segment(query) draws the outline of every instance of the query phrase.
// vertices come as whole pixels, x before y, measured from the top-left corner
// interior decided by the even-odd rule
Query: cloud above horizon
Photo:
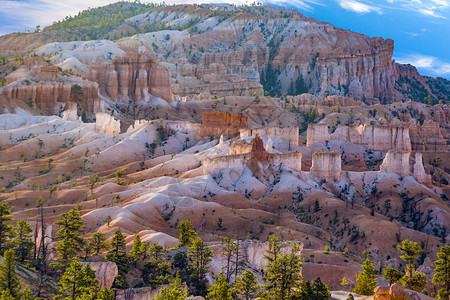
[[[419,69],[425,70],[429,72],[438,76],[445,76],[450,75],[450,63],[446,62],[439,58],[433,56],[418,54],[413,54],[400,57],[394,57],[397,63],[404,64],[410,64],[414,66]]]
[[[382,9],[378,7],[370,5],[360,2],[352,0],[339,0],[339,4],[342,8],[346,10],[355,12],[359,14],[363,14],[373,12],[377,12],[378,14],[382,14]]]

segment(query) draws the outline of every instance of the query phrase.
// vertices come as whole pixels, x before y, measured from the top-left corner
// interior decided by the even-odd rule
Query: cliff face
[[[338,151],[331,152],[317,152],[313,154],[312,159],[312,164],[310,172],[314,176],[324,180],[334,180],[338,183],[340,181],[341,165],[341,153]]]
[[[396,173],[403,177],[409,176],[411,175],[410,164],[409,165],[410,152],[404,151],[399,151],[391,150],[387,152],[385,157],[380,167],[380,172],[391,172]]]
[[[409,128],[382,126],[365,126],[361,125],[356,127],[352,127],[339,125],[335,132],[333,134],[329,134],[327,124],[309,124],[307,132],[307,147],[318,142],[323,143],[330,140],[347,141],[364,146],[369,149],[386,152],[392,149],[396,150],[411,151],[411,141],[409,133]]]
[[[119,100],[123,101],[130,100],[137,104],[149,101],[151,96],[159,97],[168,101],[172,100],[173,96],[170,88],[168,71],[163,67],[158,65],[154,56],[148,58],[145,53],[129,53],[123,57],[117,57],[109,64],[94,65],[87,74],[87,78],[98,83],[100,88],[100,93],[114,100]]]

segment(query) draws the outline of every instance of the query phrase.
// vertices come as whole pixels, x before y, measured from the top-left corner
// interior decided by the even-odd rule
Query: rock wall
[[[118,274],[118,268],[115,262],[87,262],[90,266],[96,273],[96,276],[99,282],[99,286],[101,290],[105,288],[110,289],[112,286],[115,279]]]
[[[144,102],[148,102],[152,96],[156,96],[168,101],[173,100],[173,95],[170,88],[169,77],[169,72],[162,66],[158,64],[154,56],[149,57],[143,52],[137,53],[129,53],[123,57],[116,57],[111,64],[94,65],[87,74],[87,78],[98,83],[100,88],[100,93],[114,100],[122,100],[120,101],[131,100],[137,104]]]
[[[340,181],[341,169],[341,155],[340,151],[333,151],[329,152],[315,152],[312,156],[312,165],[310,171],[312,175],[321,179],[326,180],[334,180],[338,183]]]
[[[405,151],[391,150],[387,152],[385,157],[380,167],[380,172],[391,172],[396,173],[403,177],[411,176],[411,173],[409,161],[411,152]]]
[[[432,122],[426,122],[422,125],[417,124],[410,127],[410,131],[412,148],[413,151],[430,152],[448,152],[450,149],[450,140],[446,131],[445,128],[440,127],[438,123]]]
[[[307,147],[317,142],[324,143],[331,140],[346,141],[363,146],[369,149],[386,152],[392,150],[411,151],[411,141],[409,133],[409,128],[399,127],[365,125],[355,126],[352,127],[339,125],[334,133],[330,134],[328,131],[328,126],[325,124],[309,124],[307,132]]]
[[[112,135],[116,135],[120,134],[121,130],[121,125],[120,121],[116,119],[112,116],[105,113],[97,113],[96,116],[95,130],[99,132],[102,132],[107,133]]]
[[[264,136],[278,138],[283,138],[289,141],[293,145],[298,145],[299,137],[299,127],[286,127],[282,128],[278,127],[262,127],[264,128],[250,129],[240,129],[240,139],[244,139],[250,136],[254,137],[258,134],[261,136],[266,135]]]
[[[235,127],[244,128],[248,127],[248,117],[244,114],[240,113],[218,112],[204,112],[202,118],[202,124],[206,126],[228,126]]]
[[[27,105],[31,108],[37,108],[48,114],[58,114],[57,109],[58,103],[76,102],[86,112],[95,113],[95,102],[99,99],[97,83],[84,80],[71,81],[63,80],[56,81],[29,82],[17,82],[7,86],[0,88],[0,96],[4,100],[0,99],[0,103],[7,103],[8,106],[14,107],[21,102]]]
[[[415,161],[413,169],[414,178],[418,181],[417,182],[425,185],[429,187],[433,186],[432,185],[432,180],[431,175],[425,173],[423,162],[422,154],[417,152],[415,155]]]

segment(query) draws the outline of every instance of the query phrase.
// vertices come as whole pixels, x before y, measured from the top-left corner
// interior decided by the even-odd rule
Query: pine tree
[[[153,288],[155,288],[163,284],[169,283],[170,274],[170,270],[171,264],[165,260],[165,250],[161,245],[156,243],[150,244],[147,241],[144,245],[146,258],[146,262],[144,267],[143,272],[144,281],[148,284]]]
[[[406,239],[407,240],[403,240],[401,244],[397,245],[397,249],[402,252],[403,255],[399,255],[401,259],[407,262],[406,270],[405,274],[402,279],[405,285],[411,288],[420,286],[423,282],[423,276],[420,274],[416,274],[415,270],[414,261],[416,260],[416,256],[418,256],[423,253],[423,249],[421,249],[418,243],[410,241]]]
[[[383,279],[384,279],[389,281],[389,285],[393,285],[391,284],[396,283],[401,279],[402,276],[402,273],[396,269],[392,268],[389,266],[385,268],[383,275]]]
[[[250,300],[256,298],[261,288],[255,276],[251,271],[247,269],[243,273],[243,274],[235,279],[234,287],[233,291],[237,296],[238,299]]]
[[[110,250],[106,256],[107,260],[111,260],[107,257],[109,256],[111,258],[115,258],[123,256],[127,255],[126,254],[125,245],[126,247],[125,237],[122,233],[120,228],[116,230],[114,235],[110,243]]]
[[[18,298],[21,285],[21,283],[16,273],[15,268],[14,251],[11,249],[5,251],[4,255],[3,260],[0,264],[0,291],[7,291],[14,299]]]
[[[207,299],[210,300],[232,300],[231,289],[226,277],[223,273],[219,273],[218,277],[216,278],[214,283],[208,290]]]
[[[36,298],[36,297],[32,292],[28,286],[27,285],[23,291],[22,291],[20,296],[20,300],[35,300]]]
[[[84,227],[84,222],[81,217],[78,209],[71,209],[69,212],[61,214],[61,219],[55,222],[55,224],[61,226],[55,236],[60,240],[68,239],[73,246],[77,250],[81,249],[84,243],[84,239],[81,237]]]
[[[75,257],[76,257],[77,253],[73,245],[70,241],[70,240],[66,238],[59,242],[55,249],[57,253],[56,261],[52,263],[51,262],[51,266],[57,269],[61,273],[65,271],[66,269],[71,263]]]
[[[14,228],[12,225],[8,225],[7,223],[12,220],[11,213],[11,209],[6,202],[1,202],[4,199],[0,199],[0,250],[0,254],[4,252],[6,248],[9,237],[10,238],[14,236]]]
[[[59,293],[54,299],[57,300],[88,299],[95,299],[95,295],[98,293],[99,287],[95,272],[91,268],[89,264],[86,264],[83,269],[83,264],[75,259],[70,265],[64,273],[59,283],[60,288]]]
[[[205,244],[201,238],[197,237],[188,248],[188,257],[191,263],[188,268],[192,271],[193,280],[193,284],[198,294],[203,295],[206,289],[206,280],[205,276],[208,270],[208,265],[211,260],[212,253],[209,247]]]
[[[102,250],[107,249],[108,244],[106,242],[106,237],[103,233],[99,232],[94,232],[88,239],[88,243],[90,247],[93,251],[93,255],[98,255]]]
[[[331,296],[331,294],[327,285],[322,283],[322,282],[319,276],[314,282],[313,287],[314,295],[316,300],[325,300],[330,298]]]
[[[438,295],[440,299],[448,299],[450,294],[450,246],[443,246],[437,254],[438,259],[434,262],[435,266],[435,275],[433,276],[432,283],[436,285],[442,285],[443,287],[438,291]]]
[[[276,237],[273,236],[269,238],[269,249],[265,257],[268,261],[265,271],[266,275],[263,279],[266,281],[264,299],[281,299],[279,300],[289,299],[295,296],[298,292],[302,279],[301,275],[302,259],[300,254],[301,248],[298,242],[291,243],[289,253],[285,253],[281,251],[281,248],[286,245],[285,243],[279,244]]]
[[[31,237],[33,229],[32,231],[31,225],[27,222],[23,220],[18,220],[16,227],[16,238],[12,241],[14,246],[16,250],[16,254],[20,262],[23,262],[31,257],[31,252],[33,248],[34,244]]]
[[[183,285],[182,282],[177,273],[176,278],[171,282],[169,287],[166,287],[162,288],[156,297],[156,300],[183,300],[187,298],[187,291],[186,286]]]
[[[376,286],[377,280],[377,276],[375,272],[375,269],[373,265],[369,259],[366,259],[363,264],[362,266],[362,270],[358,275],[356,281],[357,285],[356,286],[352,291],[361,295],[365,295],[369,296],[374,294],[374,290]]]
[[[190,246],[197,235],[197,233],[193,230],[191,230],[192,224],[190,220],[183,220],[185,221],[181,221],[177,227],[180,233],[179,238],[179,242],[178,247],[185,247]]]
[[[136,235],[133,245],[132,249],[130,251],[129,255],[133,260],[136,268],[137,263],[143,259],[143,254],[144,252],[143,245],[139,236],[140,235]]]
[[[222,245],[222,253],[225,257],[225,264],[222,268],[222,271],[226,277],[227,282],[230,282],[231,276],[234,272],[233,266],[233,262],[232,260],[234,256],[237,249],[237,244],[233,241],[227,236],[223,238]]]
[[[113,290],[104,288],[106,289],[101,290],[97,295],[97,300],[115,300],[115,294]]]

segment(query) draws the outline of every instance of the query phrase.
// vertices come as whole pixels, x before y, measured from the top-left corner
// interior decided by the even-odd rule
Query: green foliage
[[[59,293],[54,299],[57,300],[88,299],[95,299],[95,296],[98,292],[99,288],[98,281],[95,274],[95,271],[92,270],[89,264],[86,264],[83,269],[83,264],[75,259],[70,265],[64,273],[59,283],[60,288]]]
[[[20,293],[20,300],[35,300],[36,298],[36,297],[32,292],[28,286],[26,286],[24,290]]]
[[[12,220],[11,213],[11,209],[6,202],[2,202],[1,204],[0,202],[0,254],[4,252],[7,245],[8,239],[14,236],[14,227],[11,225],[9,225],[6,223]]]
[[[11,249],[5,251],[3,259],[0,265],[0,291],[5,291],[15,299],[18,297],[20,288],[21,287],[21,283],[16,273],[15,268],[14,251]],[[7,298],[8,294],[5,294],[4,297]]]
[[[383,278],[384,279],[389,281],[389,285],[391,285],[394,283],[398,283],[400,279],[401,279],[403,275],[399,270],[392,268],[389,266],[387,267],[386,267],[382,276]]]
[[[88,244],[91,250],[92,248],[93,252],[93,255],[98,255],[102,250],[107,249],[108,245],[106,242],[106,237],[103,233],[99,232],[94,232],[88,239]]]
[[[27,222],[23,220],[18,220],[16,227],[16,238],[12,242],[16,250],[16,255],[21,263],[23,262],[31,257],[31,252],[34,245],[31,236],[32,231],[31,225]]]
[[[311,300],[325,300],[329,298],[330,298],[331,294],[327,285],[323,284],[320,279],[321,278],[316,278],[316,279],[312,285],[309,281],[303,281],[301,284],[298,297],[294,299]]]
[[[84,222],[81,217],[78,209],[71,209],[69,212],[61,214],[61,219],[55,222],[55,224],[60,226],[58,231],[55,236],[60,240],[66,239],[72,244],[75,249],[81,249],[84,243],[84,240],[81,236],[84,228]]]
[[[64,238],[55,248],[57,252],[57,254],[56,261],[51,264],[52,266],[62,273],[70,264],[76,256],[77,252],[72,243],[68,238]]]
[[[104,288],[106,289],[101,290],[97,295],[97,300],[115,300],[115,294],[113,290]]]
[[[432,283],[436,285],[442,285],[443,287],[438,294],[441,299],[448,299],[450,294],[450,246],[443,246],[437,254],[438,259],[434,262],[435,266],[435,274],[432,279]]]
[[[183,220],[185,221],[181,221],[177,227],[180,233],[179,238],[179,242],[178,247],[183,247],[190,246],[197,235],[197,233],[193,230],[191,230],[192,224],[190,220]]]
[[[198,237],[193,240],[192,244],[188,248],[188,258],[191,263],[188,268],[190,269],[192,278],[192,283],[195,289],[196,294],[200,295],[204,295],[206,288],[206,280],[205,276],[208,270],[208,265],[211,260],[212,254],[211,250],[204,242],[201,238]]]
[[[415,271],[412,275],[413,276],[409,276],[405,275],[402,279],[406,286],[413,290],[417,291],[421,291],[425,286],[427,283],[427,275],[422,272]]]
[[[171,282],[169,287],[166,287],[162,288],[156,297],[156,300],[182,300],[186,299],[187,295],[187,291],[185,286],[183,285],[181,280],[177,274],[176,278]]]
[[[161,6],[157,4],[144,4],[137,2],[129,2],[122,1],[102,7],[85,10],[72,17],[65,17],[62,21],[54,22],[52,26],[45,28],[44,31],[75,30],[79,32],[79,39],[83,40],[88,39],[98,39],[105,36],[109,32],[113,30],[123,23],[124,20],[133,16],[144,13]]]
[[[145,259],[145,263],[143,271],[143,278],[145,283],[150,285],[153,289],[163,284],[167,284],[169,281],[171,264],[165,260],[165,252],[164,248],[160,244],[156,243],[151,244],[147,242],[143,244]]]
[[[366,259],[363,264],[362,267],[362,272],[359,273],[356,280],[357,285],[356,286],[352,291],[361,295],[365,295],[369,296],[374,294],[374,290],[376,286],[377,282],[377,276],[375,272],[375,269],[373,265],[369,259]]]
[[[280,251],[287,243],[279,243],[277,238],[274,236],[269,237],[269,248],[265,257],[268,262],[265,269],[265,275],[264,279],[266,283],[264,287],[266,291],[263,295],[263,299],[278,299],[282,300],[286,299],[290,299],[295,296],[299,289],[302,279],[301,275],[302,259],[300,253],[300,244],[297,242],[291,243],[289,252],[287,253]]]
[[[236,278],[234,284],[233,293],[236,294],[238,299],[250,300],[256,298],[261,288],[255,276],[251,271],[247,269],[243,273],[242,275]]]
[[[223,273],[219,273],[218,277],[215,280],[214,284],[209,288],[208,289],[207,299],[210,300],[232,300],[231,290],[230,285],[227,281],[226,277]]]
[[[134,240],[132,249],[130,251],[129,255],[133,260],[135,263],[135,264],[143,259],[144,250],[143,245],[139,236],[140,235],[136,235],[135,240]]]
[[[421,249],[418,243],[410,241],[406,239],[401,242],[401,244],[397,244],[397,249],[404,255],[400,255],[401,259],[407,262],[406,273],[402,280],[406,285],[412,288],[413,284],[417,286],[416,281],[420,280],[420,275],[416,275],[416,277],[413,281],[413,277],[415,273],[414,268],[414,260],[416,260],[416,256],[418,256],[423,253],[423,249]]]
[[[111,240],[108,253],[105,257],[107,261],[111,261],[116,263],[118,267],[119,273],[114,282],[114,286],[120,288],[125,288],[127,287],[126,283],[124,279],[124,275],[128,272],[128,265],[129,263],[125,248],[126,244],[125,238],[120,229],[116,230],[114,235]]]

